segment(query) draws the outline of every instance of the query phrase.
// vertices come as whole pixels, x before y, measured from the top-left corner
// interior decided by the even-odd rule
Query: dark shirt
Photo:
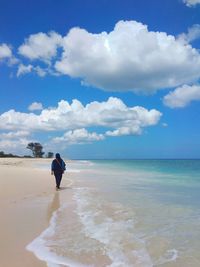
[[[59,159],[54,159],[52,162],[51,166],[51,170],[55,172],[64,172],[65,168],[65,163],[61,158]]]

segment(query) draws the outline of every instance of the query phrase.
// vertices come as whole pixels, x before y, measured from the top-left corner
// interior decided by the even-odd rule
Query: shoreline
[[[13,266],[17,267],[72,266],[94,266],[98,267],[116,265],[123,261],[124,266],[131,266],[133,262],[137,267],[158,265],[169,266],[199,266],[198,244],[199,226],[196,220],[197,210],[192,201],[187,203],[193,206],[186,206],[180,190],[172,189],[174,179],[179,181],[176,188],[187,189],[187,193],[194,194],[193,188],[197,187],[194,179],[192,188],[188,187],[177,172],[172,172],[173,176],[167,176],[164,170],[157,177],[144,168],[137,172],[134,165],[131,170],[127,164],[125,169],[120,166],[97,165],[87,162],[68,161],[66,174],[63,178],[60,191],[56,191],[54,177],[50,173],[50,167],[51,159],[0,159],[0,201],[1,213],[0,222],[1,226],[0,233],[0,266],[7,267]],[[185,237],[189,237],[188,244],[182,245]],[[179,239],[175,240],[173,234],[175,230]],[[176,199],[171,199],[171,193],[175,194]],[[159,164],[158,172],[164,166]],[[170,203],[165,202],[170,197]],[[166,195],[161,194],[165,189]],[[186,172],[184,165],[182,171]],[[189,230],[191,235],[186,235]]]
[[[0,233],[0,244],[1,248],[0,253],[0,266],[9,267],[13,266],[18,267],[36,267],[46,267],[46,262],[38,260],[35,255],[27,250],[26,247],[32,240],[48,227],[50,219],[55,209],[55,200],[52,206],[52,199],[55,194],[55,187],[54,176],[51,176],[50,171],[37,167],[33,164],[50,163],[53,159],[32,159],[10,158],[0,158],[0,207],[1,211],[0,222],[1,226]]]

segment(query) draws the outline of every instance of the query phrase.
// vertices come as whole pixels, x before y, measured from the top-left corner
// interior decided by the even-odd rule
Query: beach
[[[1,212],[0,221],[1,228],[0,229],[0,266],[9,267],[13,266],[17,267],[28,266],[36,266],[41,267],[46,266],[46,263],[37,259],[34,254],[25,249],[27,244],[32,240],[43,230],[47,227],[54,208],[50,206],[55,189],[54,177],[50,175],[50,170],[48,171],[35,167],[37,163],[45,162],[46,164],[50,164],[51,160],[40,159],[2,158],[0,160],[0,208]]]
[[[199,218],[200,161],[153,160],[145,161],[124,160],[102,161],[67,161],[67,170],[63,177],[60,191],[56,191],[54,177],[50,175],[50,166],[51,160],[43,159],[0,159],[1,233],[0,243],[1,247],[0,265],[6,267],[15,266],[82,267],[156,267],[198,267],[200,263],[199,250]]]

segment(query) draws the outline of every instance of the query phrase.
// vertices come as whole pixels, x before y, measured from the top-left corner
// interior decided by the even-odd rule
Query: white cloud
[[[5,132],[0,133],[0,146],[2,151],[20,154],[27,154],[26,145],[33,140],[28,140],[29,136],[46,131],[62,132],[64,133],[59,136],[48,140],[45,145],[48,150],[54,148],[59,144],[63,148],[72,144],[81,144],[90,143],[103,140],[108,136],[135,135],[141,134],[144,128],[155,125],[159,122],[162,114],[156,110],[148,110],[142,107],[127,107],[120,99],[111,97],[106,102],[99,102],[95,101],[83,106],[81,102],[75,99],[71,104],[63,100],[59,102],[57,107],[53,108],[43,109],[39,115],[32,113],[26,113],[18,112],[14,110],[10,110],[0,115],[0,130]],[[32,110],[36,108],[41,108],[41,103],[34,102],[30,107]],[[89,132],[87,128],[91,127],[95,127],[97,132]]]
[[[188,33],[183,33],[178,36],[178,38],[179,40],[184,42],[185,43],[189,43],[195,40],[200,38],[200,25],[198,24],[194,24],[193,26],[188,29]]]
[[[189,7],[196,6],[194,5],[200,4],[200,0],[183,0],[184,3]]]
[[[5,152],[6,153],[11,153],[21,155],[27,154],[27,150],[26,147],[30,140],[26,138],[28,137],[30,133],[27,131],[18,131],[16,132],[6,132],[0,133],[0,150]]]
[[[7,139],[20,138],[29,136],[31,134],[27,131],[18,131],[16,132],[10,132],[4,133],[0,133],[0,138],[3,139]]]
[[[49,32],[48,34],[40,32],[40,33],[30,35],[28,39],[26,39],[24,44],[19,47],[18,52],[25,57],[29,58],[31,60],[35,60],[37,59],[43,61],[47,63],[50,63],[51,59],[56,56],[58,46],[60,46],[62,42],[62,36],[54,32]]]
[[[127,107],[120,99],[111,97],[105,102],[99,102],[95,101],[83,106],[82,103],[77,100],[73,100],[71,105],[66,101],[63,100],[59,102],[57,107],[42,110],[40,114],[38,115],[31,113],[23,113],[10,110],[0,115],[0,129],[17,130],[42,131],[70,131],[94,126],[95,127],[101,127],[106,128],[106,130],[112,131],[119,130],[120,134],[114,134],[117,135],[122,135],[122,129],[124,127],[130,129],[123,134],[136,134],[141,133],[143,128],[155,125],[158,123],[162,114],[158,111],[154,109],[148,110],[142,107]],[[106,135],[115,135],[110,132]]]
[[[66,147],[67,146],[71,144],[80,144],[91,143],[95,141],[99,141],[104,139],[104,135],[95,133],[96,132],[89,133],[86,129],[82,128],[83,129],[78,129],[69,131],[65,133],[62,137],[57,137],[52,139],[52,142],[57,144],[58,143],[62,143],[62,146]]]
[[[33,66],[29,64],[29,65],[20,64],[18,67],[17,73],[17,77],[19,77],[20,76],[31,72],[33,68]]]
[[[113,131],[107,131],[106,134],[108,136],[112,136],[131,135],[139,135],[142,133],[143,127],[147,127],[149,126],[156,125],[158,122],[161,116],[161,113],[154,109],[149,111],[146,109],[142,107],[137,106],[130,109],[134,112],[135,112],[135,119],[133,124],[131,120],[124,121],[121,126],[119,124],[118,129],[117,129]]]
[[[29,64],[30,65],[19,64],[17,72],[17,77],[24,75],[28,73],[35,72],[37,74],[39,75],[37,76],[44,77],[47,73],[47,71],[43,69],[39,66],[34,67],[33,65]]]
[[[43,108],[43,107],[42,103],[37,102],[33,102],[28,108],[28,110],[33,111],[38,110],[42,110]]]
[[[61,60],[57,60],[55,67],[58,72],[74,77],[82,78],[84,84],[91,85],[109,91],[142,91],[147,93],[151,93],[159,89],[173,87],[197,80],[200,76],[200,55],[196,49],[192,48],[189,44],[185,44],[171,35],[168,35],[164,32],[157,32],[149,31],[146,25],[133,21],[119,21],[112,32],[108,33],[104,32],[97,34],[90,33],[83,29],[77,28],[73,28],[63,39],[63,47],[64,51]]]
[[[142,129],[138,126],[140,125],[136,125],[132,126],[126,127],[121,127],[113,131],[107,131],[106,134],[108,136],[115,136],[130,135],[140,135],[142,131]]]
[[[9,58],[8,65],[11,67],[14,65],[18,64],[20,62],[19,59],[13,56]]]
[[[200,37],[200,25],[195,25],[189,29],[187,34],[180,34],[177,38],[164,32],[156,32],[148,30],[147,26],[135,21],[119,21],[111,32],[102,32],[97,34],[89,33],[87,30],[79,28],[72,28],[67,35],[63,37],[59,34],[55,32],[31,34],[18,49],[20,54],[32,60],[40,60],[50,65],[46,69],[39,66],[27,65],[20,64],[17,75],[19,76],[32,71],[43,78],[46,74],[55,75],[68,75],[75,78],[81,78],[84,85],[90,85],[108,91],[126,91],[143,92],[147,94],[155,92],[156,90],[175,87],[197,81],[200,77],[200,53],[188,43]],[[57,53],[60,47],[62,53]]]
[[[0,62],[4,60],[4,62],[5,60],[7,64],[10,68],[11,67],[14,65],[19,63],[19,61],[12,53],[12,51],[11,46],[8,45],[4,43],[2,44],[0,44]]]
[[[200,85],[195,85],[191,86],[187,85],[182,85],[184,86],[180,87],[177,88],[173,91],[168,94],[164,97],[163,101],[165,105],[171,108],[182,108],[190,104],[191,101],[200,100]]]
[[[44,126],[45,122],[40,123],[40,117],[32,113],[25,113],[17,112],[14,110],[10,110],[0,115],[0,129],[13,130],[24,130],[28,129],[33,131],[33,130],[37,129],[38,131],[39,129],[41,130],[45,128]]]
[[[26,147],[27,145],[30,141],[28,139],[24,139],[20,138],[21,139],[14,139],[16,140],[10,139],[0,140],[0,143],[1,151],[4,151],[6,153],[11,153],[19,155],[23,155],[27,154],[27,150]]]
[[[35,72],[39,75],[38,76],[42,77],[46,76],[47,72],[47,71],[43,69],[39,66],[37,66],[34,68]]]
[[[7,58],[11,58],[12,56],[12,52],[10,48],[7,44],[3,43],[4,44],[0,44],[0,60],[3,59]]]

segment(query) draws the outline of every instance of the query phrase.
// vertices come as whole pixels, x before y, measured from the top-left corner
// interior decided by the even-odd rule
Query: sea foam
[[[77,203],[77,209],[76,211],[79,216],[80,220],[84,227],[84,231],[85,235],[89,237],[97,240],[103,244],[106,255],[110,258],[112,262],[108,267],[131,267],[136,266],[145,267],[149,267],[153,266],[151,259],[145,247],[145,242],[137,237],[134,233],[134,220],[131,215],[130,217],[126,215],[124,219],[124,211],[122,207],[116,206],[112,207],[112,213],[114,213],[114,217],[104,213],[105,209],[110,209],[110,206],[106,207],[101,198],[101,200],[97,198],[97,194],[90,195],[90,189],[86,188],[80,188],[76,190],[74,198]]]
[[[46,261],[48,267],[57,267],[61,266],[76,267],[89,267],[89,265],[84,265],[80,263],[74,261],[68,258],[61,256],[57,255],[56,253],[52,251],[51,247],[48,244],[48,240],[52,240],[51,239],[55,233],[56,226],[59,213],[62,213],[64,209],[65,209],[67,205],[63,205],[63,206],[53,213],[52,217],[49,224],[49,227],[42,232],[38,237],[34,239],[31,243],[27,245],[26,249],[34,253],[38,259],[45,261]]]

